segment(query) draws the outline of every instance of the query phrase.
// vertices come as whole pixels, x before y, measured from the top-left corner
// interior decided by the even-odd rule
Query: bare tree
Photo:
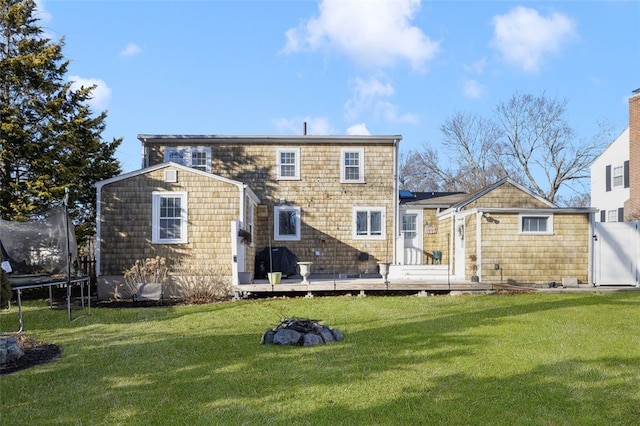
[[[402,169],[405,173],[406,179],[406,189],[415,189],[445,191],[460,191],[473,193],[482,189],[511,173],[503,167],[500,161],[499,152],[499,140],[501,136],[501,129],[493,122],[483,117],[462,112],[457,112],[452,117],[448,118],[440,128],[443,138],[439,149],[425,143],[422,152],[411,152],[404,160]],[[418,184],[422,188],[415,188]]]
[[[423,190],[476,192],[507,176],[522,184],[538,195],[553,203],[582,206],[588,199],[588,189],[589,167],[610,140],[611,128],[601,124],[598,133],[589,140],[579,139],[565,118],[567,100],[560,101],[548,98],[544,93],[539,96],[517,94],[497,106],[493,119],[458,111],[441,125],[442,141],[437,147],[425,143],[422,152],[411,152],[402,159],[401,182],[405,189]],[[566,193],[560,194],[560,189],[567,189]]]
[[[601,124],[598,133],[589,140],[579,139],[564,117],[566,112],[567,101],[551,99],[544,94],[537,96],[525,94],[516,94],[507,101],[499,104],[496,110],[496,118],[502,129],[503,135],[500,154],[501,160],[505,168],[522,170],[521,182],[535,193],[552,202],[569,201],[571,197],[564,200],[558,197],[559,190],[564,187],[572,189],[580,195],[580,187],[584,188],[583,182],[589,178],[590,166],[606,146],[610,137],[610,129]],[[573,197],[574,202],[579,198]]]

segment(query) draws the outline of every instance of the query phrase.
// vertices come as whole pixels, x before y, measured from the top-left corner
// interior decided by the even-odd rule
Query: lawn
[[[63,347],[60,360],[0,377],[0,425],[47,424],[297,425],[415,425],[419,424],[568,425],[637,424],[640,418],[640,292],[614,292],[610,293],[502,295],[450,297],[349,297],[251,300],[207,305],[145,308],[92,308],[90,313],[74,310],[74,321],[68,322],[65,310],[50,310],[45,301],[29,301],[24,311],[27,336]],[[309,348],[260,345],[261,333],[291,315],[321,320],[346,334],[343,342]],[[0,313],[0,330],[9,331],[17,327],[16,309]]]

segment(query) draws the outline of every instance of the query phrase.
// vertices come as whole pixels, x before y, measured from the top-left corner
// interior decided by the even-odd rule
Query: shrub
[[[158,256],[154,258],[148,258],[144,260],[136,260],[132,266],[124,271],[124,277],[126,289],[133,295],[137,294],[139,284],[160,283],[164,289],[167,281],[168,269],[165,258],[164,258]]]
[[[179,297],[189,304],[201,304],[228,299],[231,293],[230,280],[223,274],[223,268],[218,266],[200,265],[179,263],[175,268],[171,275],[176,286]]]

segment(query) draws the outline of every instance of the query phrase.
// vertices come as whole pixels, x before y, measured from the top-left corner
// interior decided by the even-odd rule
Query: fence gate
[[[595,223],[593,259],[593,285],[639,285],[640,271],[640,221],[635,222]]]

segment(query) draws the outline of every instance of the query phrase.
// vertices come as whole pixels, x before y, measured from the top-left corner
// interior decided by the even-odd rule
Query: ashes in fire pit
[[[344,336],[340,331],[321,324],[321,320],[314,320],[303,318],[285,318],[274,328],[265,332],[262,337],[261,343],[265,345],[269,344],[284,345],[312,346],[339,341],[343,340]]]

